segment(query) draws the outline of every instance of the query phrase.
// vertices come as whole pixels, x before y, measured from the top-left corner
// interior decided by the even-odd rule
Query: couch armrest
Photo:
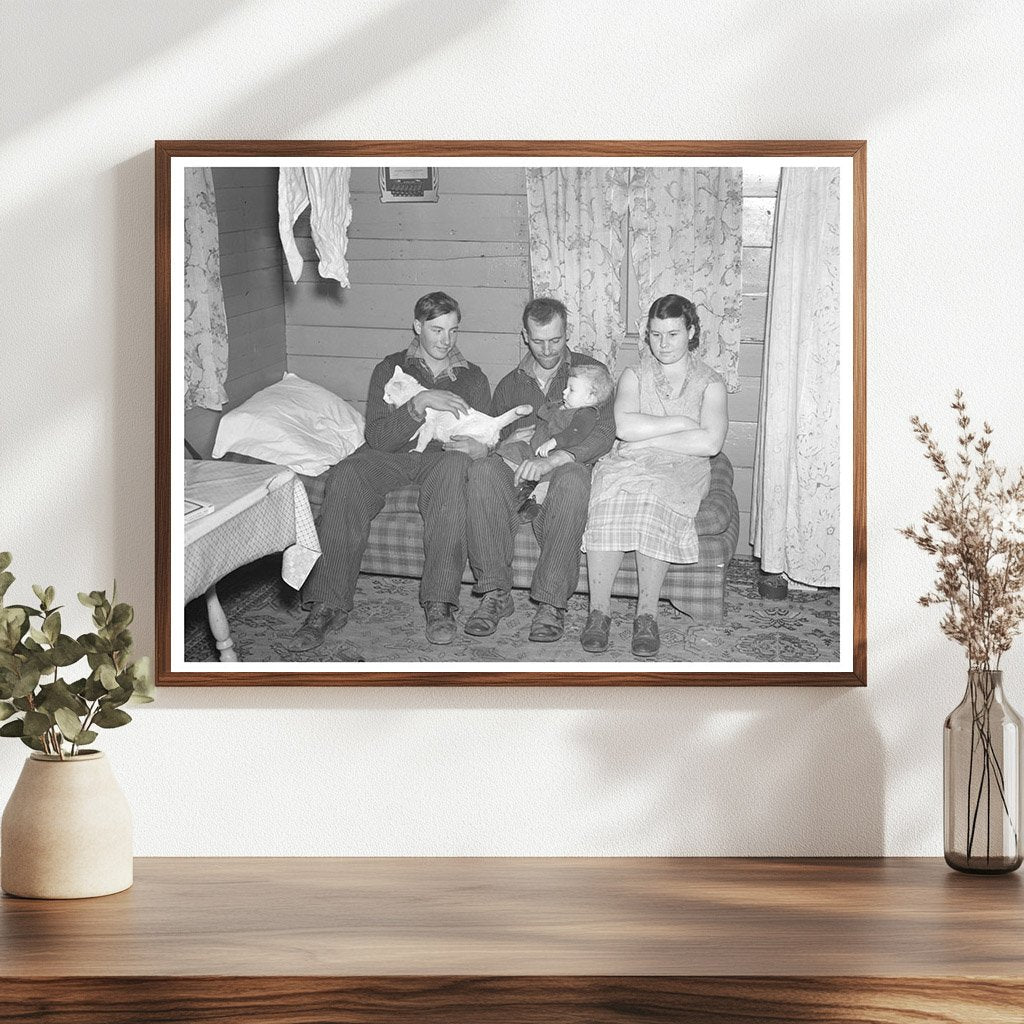
[[[702,501],[695,520],[697,533],[702,536],[722,534],[738,514],[738,504],[733,489],[734,472],[728,457],[722,452],[711,459],[711,475],[709,492]]]

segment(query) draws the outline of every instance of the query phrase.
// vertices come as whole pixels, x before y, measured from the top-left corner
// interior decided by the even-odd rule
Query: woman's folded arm
[[[639,413],[639,381],[634,371],[627,367],[620,379],[615,401],[615,420],[617,437],[628,442],[657,442],[657,447],[666,447],[684,454],[713,456],[721,450],[728,428],[727,395],[724,383],[710,383],[704,393],[699,423],[688,417],[680,415],[659,416]]]

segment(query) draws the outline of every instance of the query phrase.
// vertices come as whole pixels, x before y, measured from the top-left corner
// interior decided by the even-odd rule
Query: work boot
[[[511,593],[506,590],[493,590],[483,595],[478,607],[465,623],[464,630],[469,635],[481,637],[494,633],[501,618],[509,616],[514,612],[514,603]]]
[[[649,614],[641,614],[634,618],[631,649],[634,656],[640,658],[647,658],[654,657],[660,649],[660,639],[656,618]]]
[[[305,621],[293,636],[284,643],[285,649],[297,653],[313,650],[325,642],[329,634],[340,630],[347,624],[348,612],[330,607],[321,602],[313,602]]]
[[[426,621],[425,634],[430,643],[440,645],[450,644],[454,639],[456,628],[453,605],[438,600],[424,603],[424,609]]]
[[[581,634],[581,644],[584,650],[590,653],[599,653],[608,650],[611,617],[595,609],[590,611],[587,622]]]
[[[529,635],[529,641],[545,643],[558,641],[564,634],[564,622],[565,610],[542,602],[538,607],[532,623]]]

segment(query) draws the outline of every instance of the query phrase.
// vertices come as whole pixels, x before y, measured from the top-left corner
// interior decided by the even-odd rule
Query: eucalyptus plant
[[[16,737],[32,749],[64,759],[75,756],[83,746],[94,742],[100,729],[113,729],[127,724],[132,720],[124,705],[152,702],[154,692],[147,658],[131,661],[133,607],[116,601],[116,581],[109,600],[104,590],[78,594],[79,602],[92,609],[92,621],[97,630],[74,638],[62,632],[60,605],[55,605],[55,588],[32,585],[38,605],[4,604],[5,596],[15,578],[8,570],[11,560],[10,552],[0,552],[0,722],[0,736]],[[87,676],[68,683],[64,673],[85,659],[89,669]]]

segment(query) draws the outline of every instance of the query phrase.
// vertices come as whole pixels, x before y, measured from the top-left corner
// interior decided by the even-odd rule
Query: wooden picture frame
[[[155,143],[156,469],[155,473],[157,677],[158,685],[517,685],[540,686],[790,685],[866,686],[866,519],[865,424],[866,358],[866,142],[854,141],[547,141],[159,141]],[[836,438],[841,472],[836,518],[841,569],[834,628],[839,654],[826,660],[689,661],[604,660],[580,651],[578,662],[544,660],[544,645],[523,643],[523,661],[479,662],[476,657],[430,662],[376,661],[337,663],[191,661],[184,656],[183,526],[184,448],[190,443],[183,426],[182,320],[183,268],[183,177],[187,167],[237,168],[335,165],[374,169],[373,188],[378,167],[404,163],[438,167],[439,203],[385,206],[390,216],[408,216],[445,207],[446,168],[464,174],[471,168],[609,165],[627,167],[743,167],[749,176],[759,167],[834,168],[839,205],[837,306],[840,357],[836,399],[840,411]],[[766,603],[764,614],[784,617],[784,606]],[[436,287],[445,288],[442,268]],[[395,291],[404,304],[406,288]],[[628,621],[615,624],[628,634]],[[527,591],[516,590],[523,605]],[[462,605],[463,618],[472,610]]]

